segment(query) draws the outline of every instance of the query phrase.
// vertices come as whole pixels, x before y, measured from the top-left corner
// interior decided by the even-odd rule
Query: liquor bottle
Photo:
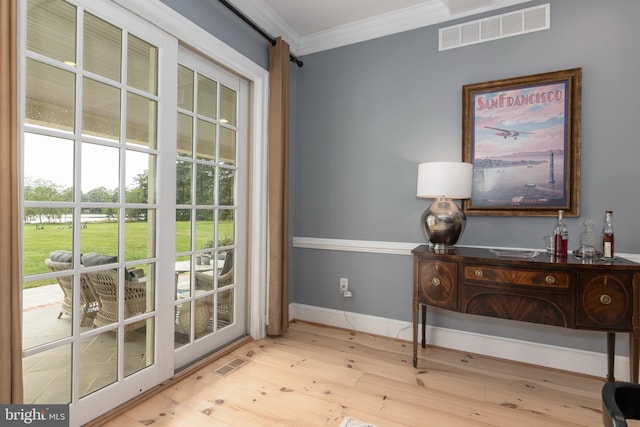
[[[567,258],[568,242],[569,236],[567,227],[563,221],[564,211],[559,209],[558,214],[558,222],[554,228],[554,236],[555,258]]]
[[[603,228],[603,257],[608,258],[614,258],[614,235],[612,215],[612,211],[605,211],[605,220]]]

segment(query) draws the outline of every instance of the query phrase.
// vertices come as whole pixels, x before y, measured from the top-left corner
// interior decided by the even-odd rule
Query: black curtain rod
[[[245,15],[226,0],[218,0],[237,16],[250,26],[250,27],[256,31],[269,41],[272,46],[276,44],[275,40],[267,33],[261,28],[251,20],[245,16]],[[295,62],[299,67],[303,67],[303,62],[295,56],[290,53],[290,62]]]

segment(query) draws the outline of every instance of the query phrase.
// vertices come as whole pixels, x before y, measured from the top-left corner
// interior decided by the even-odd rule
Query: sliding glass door
[[[204,57],[180,46],[178,40],[109,0],[25,0],[20,3],[22,47],[20,94],[22,100],[23,316],[24,403],[69,404],[73,426],[82,424],[164,381],[180,369],[247,333],[247,277],[249,148],[249,83]]]
[[[165,38],[159,30],[137,19],[135,27],[129,24],[133,18],[106,1],[72,2],[60,0],[29,0],[22,3],[25,43],[23,68],[23,186],[24,384],[24,403],[69,403],[74,424],[94,418],[97,403],[101,408],[114,406],[150,387],[169,371],[158,363],[158,292],[164,281],[158,276],[159,218],[158,161],[160,154],[158,111],[162,104],[159,95],[160,54]]]
[[[175,365],[177,369],[195,359],[246,333],[245,279],[247,171],[246,113],[247,105],[246,84],[238,77],[229,73],[202,57],[186,49],[181,49],[179,55],[178,78],[176,168],[176,282],[174,303],[176,320],[174,345],[176,349]]]

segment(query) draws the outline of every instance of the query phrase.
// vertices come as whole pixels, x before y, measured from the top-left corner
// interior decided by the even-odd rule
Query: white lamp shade
[[[473,166],[471,163],[458,162],[428,162],[419,164],[417,184],[417,197],[428,198],[435,198],[444,197],[452,199],[466,199],[471,197],[472,186]]]

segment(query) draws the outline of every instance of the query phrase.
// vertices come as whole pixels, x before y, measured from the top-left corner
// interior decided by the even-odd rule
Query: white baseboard
[[[598,377],[606,378],[607,370],[607,354],[499,337],[444,328],[427,326],[427,344],[477,354],[578,373]],[[412,323],[403,321],[295,303],[289,305],[289,318],[383,336],[412,342]],[[615,356],[615,380],[629,381],[629,357]]]

